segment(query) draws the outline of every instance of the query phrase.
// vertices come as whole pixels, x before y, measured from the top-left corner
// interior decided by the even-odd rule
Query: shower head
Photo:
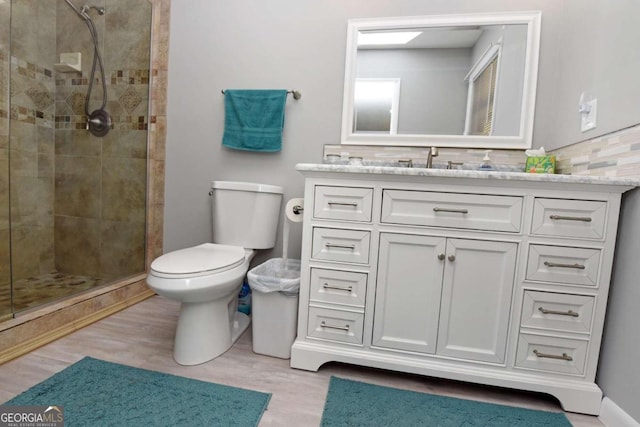
[[[105,8],[101,7],[85,5],[80,8],[73,4],[71,0],[65,0],[68,5],[83,19],[86,21],[91,20],[91,18],[88,13],[91,9],[95,9],[99,15],[105,15]]]
[[[99,15],[104,15],[105,13],[105,9],[104,7],[100,7],[94,6],[84,5],[81,10],[82,12],[86,14],[90,9],[93,9],[97,11]]]

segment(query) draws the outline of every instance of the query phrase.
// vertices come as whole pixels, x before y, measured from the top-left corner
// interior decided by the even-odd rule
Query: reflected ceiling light
[[[406,44],[422,33],[423,32],[418,31],[416,32],[358,32],[358,46],[367,45],[391,45]]]

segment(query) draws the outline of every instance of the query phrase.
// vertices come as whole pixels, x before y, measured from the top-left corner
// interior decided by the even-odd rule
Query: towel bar
[[[289,93],[293,94],[293,98],[296,100],[298,100],[302,97],[301,92],[300,92],[296,90],[288,90],[287,93]],[[225,92],[224,89],[223,91],[222,89],[221,92],[224,96]]]

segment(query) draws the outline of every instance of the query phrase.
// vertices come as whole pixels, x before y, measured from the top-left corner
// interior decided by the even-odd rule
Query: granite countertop
[[[640,186],[640,177],[613,177],[597,176],[550,174],[536,174],[520,172],[461,170],[435,169],[399,167],[380,166],[329,164],[298,163],[295,170],[302,172],[335,172],[360,174],[415,176],[451,178],[464,178],[517,181],[544,182],[579,184],[609,185],[635,187]]]

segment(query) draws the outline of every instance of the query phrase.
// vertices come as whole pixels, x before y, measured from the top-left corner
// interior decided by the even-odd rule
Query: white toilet
[[[256,249],[266,249],[274,247],[281,205],[283,189],[279,186],[240,182],[213,181],[212,186],[212,198],[213,242],[164,254],[152,262],[147,279],[148,284],[157,294],[182,302],[174,341],[174,360],[181,365],[197,365],[213,359],[227,351],[249,325],[251,319],[245,314],[237,311],[238,294]]]

